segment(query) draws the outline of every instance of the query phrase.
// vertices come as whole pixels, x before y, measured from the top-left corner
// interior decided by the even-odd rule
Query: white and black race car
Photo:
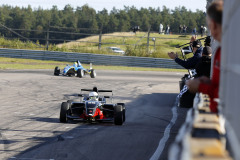
[[[107,92],[112,92],[112,90],[98,90],[97,87],[93,87],[93,89],[81,89],[81,94],[79,94],[80,98],[80,102],[76,102],[71,100],[69,100],[66,102],[62,102],[61,106],[60,115],[60,122],[66,123],[69,120],[74,120],[76,119],[89,122],[91,123],[94,122],[99,122],[110,121],[114,122],[115,125],[122,125],[125,121],[125,104],[123,103],[118,103],[114,104],[111,102],[112,103],[107,103],[107,98],[111,98],[109,97],[111,96],[101,96],[100,93]],[[82,94],[83,90],[89,92],[89,94]],[[113,93],[111,97],[112,99],[113,97]]]

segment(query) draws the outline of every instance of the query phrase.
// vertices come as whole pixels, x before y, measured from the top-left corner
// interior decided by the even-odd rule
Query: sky
[[[206,0],[0,0],[0,5],[8,5],[13,6],[26,7],[30,4],[33,9],[37,9],[39,6],[44,9],[51,9],[53,5],[57,6],[59,10],[61,10],[68,4],[70,4],[75,10],[78,5],[80,7],[86,4],[90,7],[94,8],[96,11],[100,11],[104,8],[105,8],[109,11],[111,11],[114,6],[117,9],[123,9],[124,5],[129,7],[134,6],[138,9],[142,8],[140,7],[146,8],[151,7],[156,9],[156,8],[160,7],[161,10],[164,5],[166,6],[166,7],[171,9],[175,9],[175,7],[184,6],[189,10],[195,12],[197,8],[198,9],[204,11],[205,11],[206,4]]]

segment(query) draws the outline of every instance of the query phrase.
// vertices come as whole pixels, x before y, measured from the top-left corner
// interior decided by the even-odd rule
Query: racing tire
[[[84,75],[84,70],[80,69],[78,69],[77,72],[77,77],[82,78]]]
[[[123,122],[125,122],[125,113],[126,111],[124,107],[123,112]]]
[[[124,103],[117,103],[117,105],[122,105],[123,111],[123,122],[125,122],[126,117],[125,119],[126,108]]]
[[[69,108],[68,113],[71,114],[72,114],[72,108],[71,107],[73,100],[67,100],[67,102],[69,106]],[[69,121],[69,118],[68,119]]]
[[[76,75],[72,73],[68,73],[67,75],[68,77],[72,77]]]
[[[121,105],[116,105],[114,108],[114,124],[117,125],[122,125],[124,121],[124,117],[123,119],[124,116],[123,115],[123,106]]]
[[[97,77],[96,76],[96,71],[93,69],[91,69],[90,77],[93,78]]]
[[[67,103],[70,105],[73,101],[74,100],[67,100]]]
[[[64,123],[68,122],[68,117],[67,116],[69,112],[69,103],[68,102],[64,102],[61,104],[60,117],[60,122]]]
[[[60,70],[58,66],[56,66],[54,70],[54,74],[55,76],[59,76],[60,74]]]

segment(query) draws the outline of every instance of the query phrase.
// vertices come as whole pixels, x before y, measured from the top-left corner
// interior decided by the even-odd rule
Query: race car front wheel
[[[93,69],[91,69],[90,77],[93,78],[97,77],[96,76],[96,71]]]
[[[84,70],[80,69],[78,69],[77,72],[77,77],[82,78],[84,75]]]
[[[60,70],[58,66],[56,66],[54,70],[54,74],[55,76],[59,76],[60,72]]]
[[[123,106],[121,105],[116,105],[114,108],[114,124],[117,125],[122,125],[124,121],[123,108]]]
[[[69,103],[65,102],[64,101],[61,105],[60,116],[60,122],[66,123],[68,121],[68,117],[66,116],[68,116],[69,108]]]
[[[125,122],[125,118],[126,108],[124,103],[117,103],[117,105],[122,105],[123,118],[123,122]]]

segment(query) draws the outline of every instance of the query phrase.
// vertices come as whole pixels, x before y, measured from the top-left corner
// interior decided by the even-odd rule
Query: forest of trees
[[[79,33],[98,34],[102,29],[102,33],[123,32],[128,32],[132,26],[140,26],[141,31],[147,31],[150,25],[152,31],[158,32],[160,23],[164,24],[164,28],[169,24],[172,33],[177,33],[180,25],[187,25],[187,33],[191,33],[193,28],[197,28],[198,31],[201,25],[206,25],[206,14],[202,11],[198,10],[195,12],[188,10],[184,7],[179,7],[171,10],[164,6],[161,8],[145,8],[137,9],[133,6],[130,7],[126,6],[121,10],[114,8],[110,11],[104,9],[101,11],[95,12],[97,11],[87,5],[75,8],[69,5],[66,5],[63,10],[59,10],[55,5],[49,10],[45,10],[39,7],[38,9],[34,9],[30,6],[24,8],[14,7],[3,5],[0,8],[0,24],[12,29],[25,37],[32,38],[34,37],[39,40],[46,39],[46,31],[71,32]],[[63,36],[63,35],[51,33],[51,39],[74,39],[81,38],[82,35],[74,36],[70,34]],[[19,37],[0,25],[0,35],[6,37]]]

